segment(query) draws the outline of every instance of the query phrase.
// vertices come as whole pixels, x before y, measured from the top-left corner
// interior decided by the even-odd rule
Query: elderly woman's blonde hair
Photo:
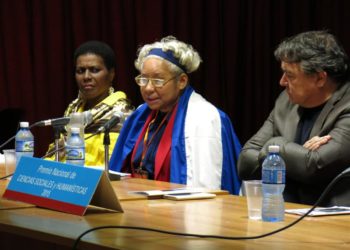
[[[165,61],[169,66],[171,71],[175,73],[181,73],[184,71],[180,67],[159,56],[155,55],[149,55],[149,53],[152,49],[159,48],[165,51],[172,51],[173,55],[179,62],[182,67],[186,72],[184,73],[189,73],[193,72],[197,70],[202,60],[201,59],[197,51],[193,49],[191,45],[178,40],[172,36],[168,36],[161,39],[161,41],[150,44],[146,44],[138,50],[138,57],[135,61],[135,66],[140,72],[144,62],[146,58],[155,57]]]

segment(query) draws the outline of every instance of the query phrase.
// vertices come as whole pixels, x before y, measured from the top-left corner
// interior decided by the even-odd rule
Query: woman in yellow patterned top
[[[85,128],[85,139],[94,133],[110,119],[116,110],[124,112],[126,117],[133,109],[126,97],[125,93],[121,91],[115,92],[112,86],[115,75],[115,56],[113,51],[107,44],[97,41],[88,41],[77,48],[74,54],[75,70],[75,77],[79,90],[78,98],[71,102],[63,115],[68,117],[75,112],[79,112],[90,111],[92,116],[92,121]],[[104,166],[105,158],[103,140],[104,134],[102,133],[85,140],[86,151],[85,156],[85,166]],[[120,124],[110,130],[110,140],[109,155],[111,155],[120,130]],[[65,161],[65,153],[62,149],[59,154],[59,161]],[[65,136],[60,141],[63,146]],[[51,151],[54,145],[50,145]],[[52,155],[50,159],[55,159]]]

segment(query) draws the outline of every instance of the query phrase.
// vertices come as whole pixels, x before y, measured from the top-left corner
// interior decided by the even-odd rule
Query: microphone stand
[[[54,134],[55,153],[55,161],[59,162],[59,145],[60,135],[63,130],[63,127],[65,126],[59,125],[55,125],[57,126],[53,126]]]
[[[110,138],[110,134],[109,136],[110,129],[105,129],[104,134],[103,142],[104,146],[105,166],[105,171],[109,179],[109,152]]]
[[[116,174],[113,174],[109,172],[109,152],[110,138],[109,134],[110,130],[110,128],[106,128],[104,132],[104,137],[103,139],[105,155],[105,172],[109,180],[112,181],[120,180],[120,176]]]

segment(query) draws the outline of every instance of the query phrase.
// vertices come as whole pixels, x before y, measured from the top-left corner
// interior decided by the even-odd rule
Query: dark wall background
[[[196,90],[214,104],[229,114],[242,144],[253,135],[262,124],[274,104],[274,100],[281,90],[278,84],[280,73],[279,66],[273,58],[273,50],[283,38],[308,30],[327,29],[336,35],[349,53],[350,49],[350,36],[348,26],[350,15],[350,1],[344,0],[174,0],[1,0],[0,4],[0,109],[5,115],[1,116],[0,134],[3,140],[12,136],[17,129],[10,121],[19,117],[32,123],[41,120],[62,116],[66,106],[77,96],[77,89],[74,79],[72,58],[75,48],[84,41],[94,39],[105,41],[117,52],[117,72],[116,89],[125,91],[136,107],[142,102],[138,88],[133,79],[137,74],[133,64],[138,46],[160,39],[167,35],[172,35],[193,45],[199,52],[203,60],[200,70],[192,74],[191,81]],[[36,156],[42,156],[53,137],[51,127],[32,129],[36,142]]]

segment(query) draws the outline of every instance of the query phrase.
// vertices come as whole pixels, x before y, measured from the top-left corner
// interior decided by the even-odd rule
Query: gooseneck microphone
[[[35,123],[34,126],[44,127],[45,126],[66,126],[71,121],[72,117],[72,115],[69,117],[63,117],[51,119],[40,121]],[[76,113],[82,116],[83,116],[83,124],[81,125],[86,125],[92,122],[92,116],[91,111],[85,111],[80,114],[78,113]]]
[[[123,113],[121,112],[114,112],[114,113],[110,119],[103,125],[97,130],[97,133],[99,133],[103,132],[108,131],[116,125],[121,122],[121,121],[123,117]]]
[[[90,110],[79,113],[73,113],[68,117],[63,117],[45,120],[40,121],[33,123],[30,127],[29,125],[29,129],[36,127],[40,127],[51,126],[58,130],[58,128],[62,129],[64,126],[68,125],[68,127],[71,122],[76,122],[76,121],[75,117],[80,116],[79,125],[84,126],[85,126],[91,123],[93,119],[92,114]],[[14,139],[16,135],[14,135],[2,144],[0,145],[0,149],[7,145],[10,142]],[[60,136],[57,132],[57,136]]]
[[[50,119],[41,121],[36,123],[36,126],[42,127],[47,126],[64,126],[68,124],[70,120],[70,117],[62,117],[60,118]]]

